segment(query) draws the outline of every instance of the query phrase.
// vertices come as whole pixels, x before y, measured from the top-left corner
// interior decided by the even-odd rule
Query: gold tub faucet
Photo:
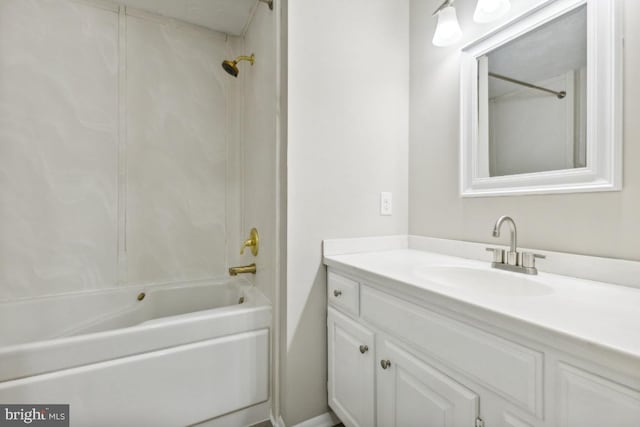
[[[249,247],[253,256],[257,256],[259,251],[259,236],[258,232],[256,228],[251,228],[249,238],[244,241],[240,251],[241,256],[244,252],[245,248]]]
[[[240,266],[232,267],[229,268],[229,274],[232,276],[236,276],[239,274],[246,274],[250,273],[252,274],[256,274],[256,265],[257,264],[253,263],[252,264],[244,266]]]

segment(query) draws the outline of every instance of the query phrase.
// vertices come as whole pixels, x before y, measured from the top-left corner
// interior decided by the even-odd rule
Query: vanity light
[[[457,18],[456,11],[452,5],[455,0],[445,0],[432,15],[438,17],[438,21],[435,33],[432,42],[436,46],[442,47],[452,45],[460,39],[462,34]],[[487,23],[495,20],[501,17],[509,11],[511,5],[509,0],[478,0],[473,18],[475,22],[482,23]]]
[[[482,23],[487,23],[495,20],[501,17],[509,11],[511,5],[509,0],[478,0],[478,1],[473,18],[475,22]]]
[[[438,17],[438,21],[435,33],[432,42],[434,45],[444,47],[455,43],[461,38],[462,34],[457,18],[456,11],[452,4],[454,0],[445,0],[445,2],[435,11],[433,15]]]

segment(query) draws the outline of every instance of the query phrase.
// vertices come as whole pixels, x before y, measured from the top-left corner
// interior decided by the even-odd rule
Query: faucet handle
[[[544,255],[533,253],[523,252],[521,255],[521,263],[522,267],[529,268],[534,268],[535,266],[535,258],[544,259],[547,257]]]
[[[251,248],[252,255],[257,256],[259,249],[259,237],[258,232],[256,228],[252,228],[250,232],[250,237],[244,241],[240,251],[241,256],[243,254],[246,247]]]
[[[493,252],[493,255],[492,262],[497,263],[504,263],[504,250],[500,248],[494,248],[488,247],[487,246],[486,251]]]

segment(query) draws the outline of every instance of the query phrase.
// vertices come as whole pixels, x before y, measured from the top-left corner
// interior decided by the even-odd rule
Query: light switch
[[[380,215],[387,216],[393,215],[392,214],[392,193],[390,192],[381,192],[380,195]]]

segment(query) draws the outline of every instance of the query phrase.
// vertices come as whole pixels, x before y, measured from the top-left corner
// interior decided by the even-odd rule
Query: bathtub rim
[[[0,306],[14,304],[26,304],[40,301],[61,299],[78,296],[90,296],[113,293],[144,292],[148,289],[172,288],[186,286],[196,286],[221,285],[231,283],[242,283],[242,286],[251,287],[255,285],[245,277],[231,277],[226,275],[207,278],[165,281],[161,282],[121,284],[104,288],[96,288],[77,290],[51,294],[45,294],[33,296],[24,296],[11,299],[0,298]]]
[[[249,295],[248,301],[244,303],[164,317],[126,327],[78,335],[14,344],[0,347],[0,383],[34,375],[38,375],[64,369],[165,349],[209,339],[258,329],[271,328],[271,318],[272,306],[268,299],[253,285],[245,279],[234,279],[219,283],[209,283],[213,286],[231,283],[239,283]]]

